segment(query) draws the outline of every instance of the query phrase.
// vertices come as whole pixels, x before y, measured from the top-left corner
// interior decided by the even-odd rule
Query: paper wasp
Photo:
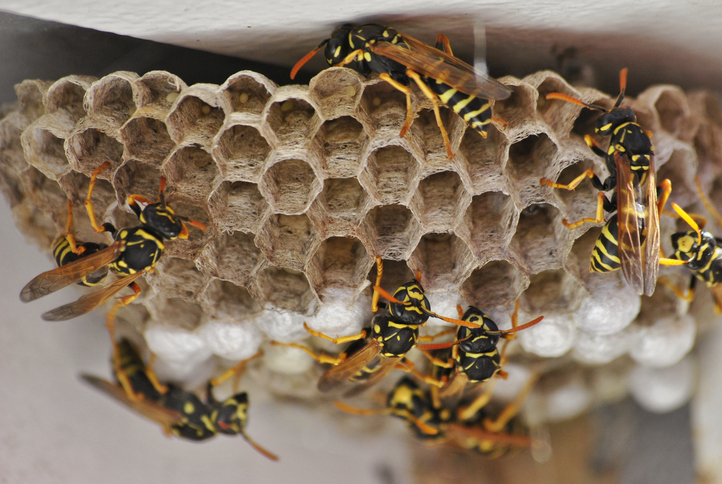
[[[596,272],[609,272],[621,268],[626,281],[639,295],[650,295],[654,292],[660,262],[672,266],[680,261],[660,260],[659,213],[671,190],[671,183],[663,182],[662,187],[664,191],[659,203],[657,199],[656,173],[654,161],[654,150],[649,133],[636,122],[636,115],[632,109],[620,107],[626,91],[627,68],[620,70],[620,92],[613,107],[608,110],[598,105],[585,103],[573,97],[560,93],[548,93],[545,99],[558,99],[603,112],[596,122],[595,130],[598,135],[610,138],[609,146],[605,152],[589,134],[584,139],[595,154],[604,158],[610,175],[602,182],[590,168],[566,185],[542,178],[540,183],[554,188],[573,190],[586,178],[590,178],[593,186],[599,191],[596,218],[586,218],[574,223],[563,221],[565,226],[573,228],[587,222],[600,223],[604,221],[604,211],[617,213],[605,225],[592,254],[590,270]],[[610,203],[603,192],[616,189]],[[638,204],[635,194],[639,187],[642,191],[642,201]]]
[[[125,287],[131,287],[133,294],[121,297],[112,312],[120,306],[128,304],[139,296],[141,289],[135,280],[147,272],[152,272],[164,249],[164,240],[188,237],[187,223],[201,230],[207,229],[203,223],[176,214],[166,204],[164,195],[165,179],[161,177],[159,202],[155,203],[140,195],[130,195],[127,200],[130,207],[140,220],[139,226],[117,230],[111,223],[97,224],[91,198],[97,176],[104,169],[111,165],[106,161],[92,173],[85,205],[92,226],[97,233],[107,232],[114,236],[115,241],[111,245],[94,252],[72,250],[74,239],[71,234],[66,234],[65,238],[75,257],[67,255],[55,258],[62,266],[41,274],[28,283],[21,291],[20,298],[23,302],[28,302],[52,293],[107,267],[121,278],[102,289],[86,295],[76,301],[42,314],[42,319],[50,321],[62,321],[87,313],[113,296]],[[65,244],[61,241],[56,247],[62,248]],[[147,204],[142,209],[139,203]]]
[[[406,96],[407,115],[399,137],[404,137],[413,119],[413,113],[409,87],[412,80],[432,103],[436,121],[440,129],[449,158],[454,156],[447,133],[440,116],[439,103],[445,104],[458,114],[474,129],[486,139],[488,126],[493,120],[505,124],[500,120],[492,117],[488,100],[502,100],[508,98],[512,91],[494,79],[477,71],[471,66],[453,56],[448,39],[440,33],[435,48],[393,29],[376,24],[367,24],[356,27],[346,24],[333,31],[329,39],[323,41],[295,65],[291,72],[292,80],[300,68],[320,50],[325,47],[324,54],[330,66],[345,66],[356,59],[365,73],[372,71]]]
[[[126,390],[122,386],[94,376],[83,374],[82,378],[96,388],[143,416],[159,424],[167,434],[194,441],[206,440],[219,434],[234,435],[242,435],[252,447],[269,459],[277,460],[277,457],[257,444],[247,436],[244,429],[247,423],[248,399],[246,392],[238,393],[221,402],[217,401],[213,396],[211,383],[207,387],[207,401],[204,402],[195,395],[176,386],[160,384],[151,369],[146,367],[137,350],[128,340],[124,339],[117,344],[117,349],[113,354],[113,367],[116,380],[119,384],[122,379],[126,379],[140,399],[130,398]]]

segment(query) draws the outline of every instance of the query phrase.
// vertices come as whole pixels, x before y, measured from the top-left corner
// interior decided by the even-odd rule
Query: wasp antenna
[[[489,331],[486,333],[493,334],[506,334],[515,333],[522,330],[526,329],[537,324],[543,320],[544,316],[541,316],[529,322],[511,329],[502,331]]]
[[[615,103],[614,108],[619,107],[621,103],[624,98],[626,89],[627,79],[628,68],[623,68],[620,72],[620,93]]]
[[[563,100],[580,106],[599,111],[606,112],[606,110],[600,106],[592,104],[585,103],[582,101],[571,96],[561,93],[557,92],[553,92],[546,95],[545,99],[550,100],[554,99]]]
[[[300,60],[296,63],[292,69],[290,76],[291,79],[294,79],[296,75],[302,66],[306,63],[322,48],[328,43],[329,39],[327,39],[320,43],[318,47],[307,54]]]
[[[166,185],[166,178],[162,176],[161,176],[160,180],[159,193],[159,200],[161,204],[161,205],[165,210],[166,206],[164,193]]]

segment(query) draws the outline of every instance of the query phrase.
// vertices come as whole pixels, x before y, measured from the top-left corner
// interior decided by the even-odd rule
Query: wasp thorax
[[[609,135],[619,126],[624,123],[631,122],[636,122],[636,116],[633,110],[629,108],[617,108],[601,115],[597,120],[595,129],[598,134],[603,135]]]
[[[183,230],[183,222],[178,218],[170,207],[159,204],[152,204],[145,207],[140,216],[141,223],[152,229],[167,239],[175,239]]]
[[[430,303],[426,297],[422,286],[418,282],[414,281],[405,284],[399,287],[393,296],[402,303],[389,303],[389,312],[394,318],[408,324],[422,324],[429,319]]]

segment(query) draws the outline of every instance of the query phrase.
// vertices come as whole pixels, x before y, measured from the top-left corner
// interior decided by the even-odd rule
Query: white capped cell
[[[598,285],[592,290],[591,295],[583,298],[579,309],[575,312],[574,320],[578,328],[586,332],[601,335],[614,334],[627,327],[638,315],[641,307],[641,298],[623,282],[617,278],[605,278],[604,282]]]
[[[580,329],[577,333],[577,337],[573,347],[573,355],[576,360],[587,364],[598,365],[606,364],[628,352],[632,344],[633,340],[634,330],[625,329],[616,333],[605,335],[588,332]]]
[[[194,371],[211,358],[212,354],[204,339],[196,332],[155,322],[151,322],[145,330],[144,335],[149,349],[158,358],[158,365],[159,375],[175,381],[185,381],[192,375]]]
[[[629,353],[632,358],[638,363],[645,366],[660,368],[671,366],[680,361],[691,349],[695,341],[696,327],[694,319],[688,315],[673,315],[668,317],[660,318],[650,326],[639,325]]]
[[[303,350],[297,348],[282,346],[276,346],[268,344],[264,346],[263,364],[272,372],[290,375],[295,375],[302,374],[310,370],[315,364],[315,359]]]
[[[507,379],[495,377],[496,381],[493,393],[494,398],[505,402],[513,400],[519,393],[532,375],[532,372],[530,368],[512,362],[504,365],[503,370],[508,373]]]
[[[579,415],[588,409],[592,402],[592,393],[580,378],[572,380],[566,384],[554,390],[545,392],[540,400],[536,401],[542,404],[546,412],[546,420],[550,422],[557,422],[571,419]]]
[[[451,318],[458,319],[457,305],[461,304],[463,310],[466,310],[466,307],[458,292],[448,291],[427,291],[425,294],[429,302],[432,311],[440,315]],[[438,318],[431,317],[427,322],[427,326],[450,326],[452,325]]]
[[[519,332],[517,337],[525,351],[544,357],[556,357],[561,356],[571,349],[575,341],[577,330],[575,326],[571,315],[560,315],[550,314],[545,316],[541,322],[532,327]],[[520,313],[520,324],[527,321],[526,316],[523,319]]]
[[[692,357],[688,356],[674,365],[663,368],[654,368],[638,365],[632,370],[629,380],[629,391],[637,403],[648,411],[655,413],[666,413],[678,409],[690,400],[696,387],[696,362]]]
[[[271,309],[266,309],[255,319],[255,324],[269,339],[285,343],[292,342],[302,339],[309,335],[302,324],[309,318],[301,314],[286,311]]]
[[[247,358],[256,353],[263,339],[262,334],[252,322],[248,321],[240,322],[236,320],[226,319],[218,319],[210,318],[203,326],[198,329],[199,334],[204,340],[211,352],[218,356],[228,360],[239,361]]]
[[[369,324],[373,316],[371,309],[371,296],[366,294],[360,295],[350,307],[347,302],[352,298],[349,290],[337,290],[329,289],[324,292],[324,303],[313,316],[303,319],[311,329],[333,337],[345,336],[355,334]],[[304,330],[304,337],[309,335]]]

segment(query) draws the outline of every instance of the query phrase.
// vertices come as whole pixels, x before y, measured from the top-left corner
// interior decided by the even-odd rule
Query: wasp
[[[434,365],[453,370],[452,374],[445,378],[448,382],[442,392],[443,397],[451,396],[463,390],[469,382],[473,383],[486,382],[498,373],[505,375],[501,369],[502,355],[497,348],[501,338],[512,340],[518,332],[533,326],[542,321],[544,316],[539,317],[522,325],[518,325],[518,317],[519,301],[517,300],[514,311],[511,317],[512,323],[512,328],[504,331],[499,330],[498,326],[488,315],[478,308],[471,306],[461,316],[461,307],[457,308],[463,321],[476,324],[478,327],[459,326],[456,332],[456,337],[454,341],[447,343],[420,345],[419,349],[425,352],[452,347],[451,357],[444,361],[426,354]]]
[[[292,80],[300,68],[322,48],[327,61],[331,66],[344,66],[357,59],[363,72],[376,72],[382,80],[386,81],[406,96],[407,114],[399,136],[404,137],[413,119],[410,84],[412,80],[432,103],[436,121],[440,129],[449,158],[454,156],[447,133],[440,116],[439,104],[445,104],[458,114],[476,131],[486,138],[489,124],[494,120],[504,125],[504,121],[492,117],[489,100],[503,100],[511,96],[511,89],[453,56],[448,39],[442,33],[438,36],[435,48],[391,28],[375,24],[367,24],[356,27],[347,23],[332,32],[331,36],[320,43],[318,47],[302,58],[291,71]]]
[[[603,158],[610,175],[602,182],[590,168],[566,185],[553,182],[545,178],[540,179],[541,184],[560,189],[573,190],[586,178],[590,178],[593,186],[599,191],[596,218],[586,218],[574,223],[563,221],[565,227],[574,228],[586,222],[600,223],[604,221],[604,212],[616,212],[603,229],[592,254],[590,270],[594,272],[609,272],[621,268],[625,279],[638,295],[650,295],[654,292],[660,262],[672,266],[680,261],[660,260],[659,213],[671,190],[671,183],[665,180],[662,184],[663,194],[658,202],[655,176],[654,151],[649,132],[636,122],[636,115],[632,109],[619,107],[625,95],[627,76],[627,68],[620,70],[620,92],[613,107],[608,110],[598,105],[585,103],[573,97],[557,92],[547,94],[546,99],[558,99],[603,112],[596,122],[595,131],[598,135],[611,138],[607,150],[602,149],[589,134],[584,139],[593,152]],[[602,193],[615,189],[611,202]],[[642,202],[638,203],[635,195],[638,188],[642,191]]]
[[[194,394],[171,384],[165,385],[160,384],[152,370],[145,365],[137,350],[126,338],[117,343],[117,350],[113,354],[113,366],[116,380],[119,384],[122,379],[128,379],[135,393],[143,397],[139,399],[132,399],[122,386],[94,376],[85,374],[80,375],[86,382],[145,417],[161,425],[167,434],[194,441],[203,441],[222,433],[228,435],[242,435],[251,446],[266,457],[275,461],[277,457],[250,439],[245,432],[248,416],[248,395],[244,392],[238,393],[221,402],[214,399],[211,383],[207,388],[207,401],[204,402]]]
[[[206,230],[205,224],[176,214],[166,203],[164,195],[165,179],[161,177],[159,201],[155,203],[140,195],[129,195],[127,202],[140,221],[139,226],[117,230],[111,223],[97,224],[91,199],[97,175],[111,164],[106,161],[92,173],[85,205],[92,226],[96,233],[109,232],[114,238],[113,244],[90,253],[86,250],[79,254],[72,250],[74,255],[80,255],[75,259],[61,249],[66,245],[62,240],[55,246],[61,250],[55,259],[62,265],[55,269],[41,274],[28,283],[21,291],[20,298],[25,303],[47,295],[108,267],[121,278],[102,289],[84,296],[74,302],[44,313],[41,318],[48,321],[60,321],[70,319],[89,312],[126,287],[130,287],[134,294],[121,297],[112,312],[120,306],[129,304],[140,294],[141,288],[135,281],[145,273],[152,272],[164,249],[165,239],[188,238],[187,223],[201,230]],[[65,235],[66,244],[72,248],[71,237]],[[140,208],[140,203],[146,204],[144,208]]]

